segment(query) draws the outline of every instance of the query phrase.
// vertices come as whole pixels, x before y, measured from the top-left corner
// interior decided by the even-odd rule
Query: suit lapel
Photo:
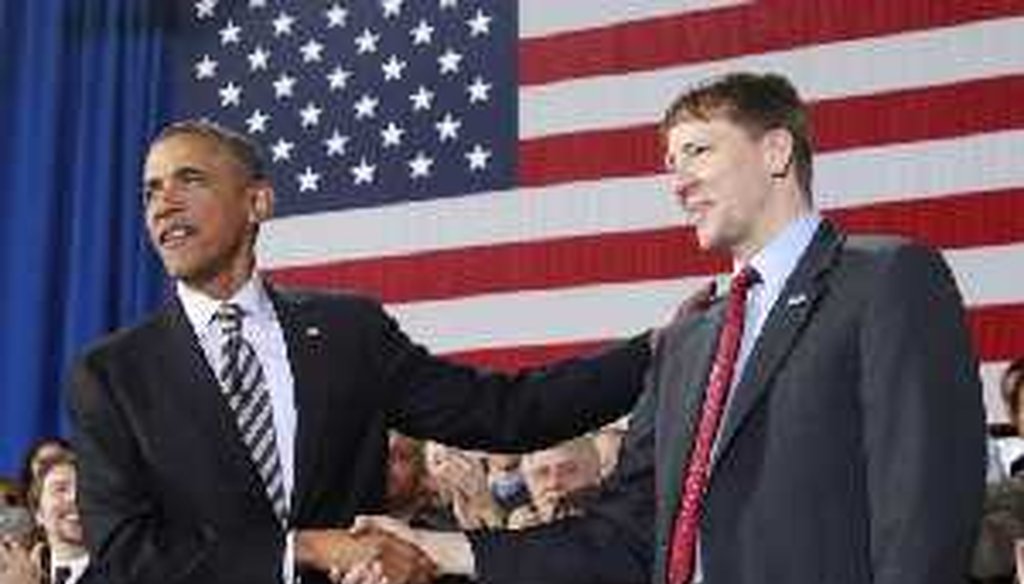
[[[828,222],[823,222],[773,306],[744,368],[740,381],[736,386],[718,441],[715,458],[715,463],[722,458],[736,434],[757,402],[765,396],[772,384],[772,378],[791,351],[827,287],[827,273],[834,261],[842,244],[843,238]]]
[[[234,415],[223,396],[220,384],[202,349],[180,302],[175,297],[164,310],[161,319],[161,326],[165,331],[158,336],[165,349],[158,357],[155,366],[160,372],[161,383],[175,393],[174,402],[184,409],[183,420],[188,420],[190,426],[196,427],[201,435],[214,437],[211,442],[222,445],[228,454],[225,458],[238,474],[246,477],[246,484],[257,493],[262,493],[262,483],[238,432]]]
[[[323,426],[327,421],[330,375],[329,365],[325,345],[325,331],[321,329],[311,304],[295,296],[279,292],[268,286],[268,291],[277,312],[285,340],[288,358],[294,382],[294,391],[297,422],[295,441],[295,456],[294,485],[291,504],[293,518],[301,517],[305,503],[311,494],[309,490],[320,459],[319,450],[323,437],[329,434]]]

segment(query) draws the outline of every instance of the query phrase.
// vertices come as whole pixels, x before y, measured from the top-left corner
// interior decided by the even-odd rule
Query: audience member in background
[[[436,529],[456,529],[458,526],[452,514],[441,501],[439,495],[427,468],[424,442],[406,436],[396,432],[391,432],[389,438],[389,464],[385,505],[389,515],[415,526],[430,527]]]
[[[37,584],[41,577],[40,571],[32,560],[29,551],[32,541],[34,526],[31,516],[24,507],[22,501],[22,488],[12,480],[0,477],[0,584]]]
[[[30,485],[28,495],[29,506],[44,537],[45,547],[40,557],[40,566],[52,584],[75,584],[81,579],[89,563],[89,556],[85,545],[82,526],[76,501],[77,485],[77,469],[74,454],[66,451],[44,459],[40,464],[34,480]]]
[[[43,463],[51,459],[60,457],[72,451],[70,443],[63,438],[50,436],[38,439],[28,449],[22,459],[19,477],[21,488],[27,491],[37,475]]]
[[[516,509],[509,517],[507,526],[511,529],[520,529],[546,523],[578,513],[580,499],[593,492],[600,484],[600,458],[593,441],[589,436],[583,436],[540,451],[524,455],[521,461],[521,466],[531,498],[530,505]]]
[[[989,458],[988,481],[982,518],[972,563],[971,574],[975,582],[987,584],[1008,584],[1014,582],[1016,558],[1015,548],[1024,540],[1024,476],[1021,472],[1024,458],[1024,409],[1021,402],[1024,392],[1024,357],[1011,362],[1005,371],[1001,381],[1001,395],[1011,423],[1012,434],[989,438]]]
[[[602,480],[609,476],[614,469],[618,460],[618,456],[623,438],[628,430],[629,418],[625,416],[605,426],[593,434],[593,442],[598,454],[600,462],[600,473]]]
[[[989,440],[989,465],[988,478],[989,482],[997,482],[1002,479],[1020,474],[1024,469],[1024,396],[1024,356],[1010,363],[1001,378],[1000,391],[1004,406],[1010,422],[1002,432],[998,432]]]
[[[427,468],[442,504],[449,505],[458,527],[462,529],[496,528],[504,526],[504,514],[501,508],[495,501],[488,486],[488,477],[483,455],[467,452],[431,442],[427,444]]]
[[[520,466],[520,455],[492,453],[486,455],[487,479],[488,487],[494,500],[506,515],[519,507],[526,505],[530,502],[530,496]]]

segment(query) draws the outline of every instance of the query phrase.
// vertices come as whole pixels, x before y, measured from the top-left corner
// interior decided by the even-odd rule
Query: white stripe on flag
[[[793,81],[805,100],[810,101],[945,84],[960,81],[1022,73],[1024,67],[1024,16],[972,23],[965,25],[818,45],[628,74],[628,80],[621,76],[605,76],[526,87],[520,91],[520,137],[524,139],[580,131],[655,123],[667,105],[686,85],[720,73],[739,70],[772,71],[783,73]]]
[[[579,235],[671,227],[685,220],[668,187],[667,179],[661,175],[626,179],[612,179],[514,191],[503,191],[457,198],[366,209],[279,218],[265,224],[259,247],[261,266],[269,269],[365,258],[381,257],[427,251]],[[820,208],[830,209],[897,200],[910,200],[1024,185],[1024,165],[1019,154],[1024,151],[1024,129],[952,139],[920,142],[835,152],[816,157],[816,194]]]

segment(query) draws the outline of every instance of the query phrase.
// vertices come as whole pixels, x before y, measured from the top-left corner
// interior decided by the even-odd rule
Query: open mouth
[[[161,229],[158,233],[158,242],[161,248],[173,249],[184,244],[197,233],[197,229],[193,226],[188,224],[181,223],[177,224],[173,224]]]

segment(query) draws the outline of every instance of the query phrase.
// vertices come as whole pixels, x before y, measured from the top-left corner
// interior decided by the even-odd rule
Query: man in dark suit
[[[272,214],[273,191],[258,153],[245,138],[205,122],[186,122],[167,127],[152,143],[144,170],[145,218],[151,241],[177,285],[175,297],[146,322],[103,339],[85,353],[74,368],[70,391],[75,446],[80,460],[80,502],[92,561],[111,583],[254,584],[289,581],[298,568],[307,584],[327,581],[323,570],[340,567],[329,528],[347,524],[356,513],[380,512],[384,493],[388,428],[469,448],[525,450],[566,438],[608,422],[627,410],[640,392],[649,351],[643,336],[587,360],[576,360],[513,377],[485,373],[439,360],[411,341],[377,303],[357,296],[291,293],[271,287],[256,273],[253,247],[260,224]]]
[[[944,584],[964,581],[982,498],[984,471],[984,422],[981,389],[955,282],[938,253],[900,239],[846,237],[810,205],[811,143],[806,110],[791,83],[778,75],[732,74],[711,80],[682,94],[667,111],[662,125],[675,192],[692,219],[702,248],[730,252],[735,266],[729,294],[708,309],[676,322],[661,334],[650,373],[650,390],[635,411],[618,468],[602,498],[586,515],[521,533],[471,533],[473,561],[461,557],[461,567],[472,566],[483,582],[714,584]],[[428,533],[404,532],[382,520],[371,521],[419,544],[442,563],[458,545]]]

